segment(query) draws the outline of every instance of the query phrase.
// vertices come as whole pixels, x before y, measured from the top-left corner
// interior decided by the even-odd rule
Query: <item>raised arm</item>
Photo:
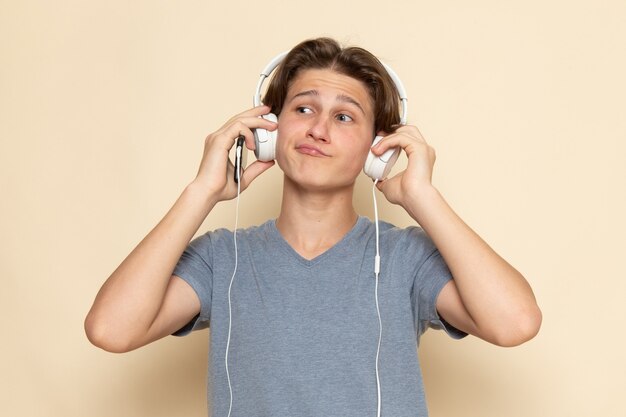
[[[106,281],[98,293],[85,320],[85,330],[88,338],[95,345],[110,352],[124,352],[132,350],[170,334],[182,327],[200,312],[200,302],[192,288],[185,282],[172,274],[178,260],[206,217],[218,202],[234,198],[238,192],[233,178],[234,167],[227,157],[235,138],[242,134],[246,137],[246,147],[254,150],[253,128],[275,129],[277,125],[258,116],[268,112],[268,107],[257,107],[233,117],[220,129],[206,138],[202,160],[196,177],[184,190],[173,206],[157,225],[126,258]],[[272,166],[273,162],[254,161],[244,172],[241,179],[241,190],[245,189],[257,176]]]
[[[388,136],[373,149],[374,153],[383,154],[387,148],[401,146],[408,155],[408,168],[398,175],[379,184],[379,188],[390,202],[401,205],[423,228],[432,239],[451,271],[454,279],[443,288],[437,300],[437,309],[442,318],[457,328],[500,346],[512,346],[520,344],[534,337],[539,330],[541,322],[541,313],[530,286],[523,276],[502,258],[455,213],[431,182],[432,172],[435,160],[435,152],[426,142],[417,128],[413,126],[405,126]]]

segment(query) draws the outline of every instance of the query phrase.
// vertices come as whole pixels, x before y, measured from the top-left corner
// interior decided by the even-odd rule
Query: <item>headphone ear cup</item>
[[[381,180],[386,178],[389,174],[392,168],[399,156],[400,152],[400,148],[390,148],[385,153],[380,156],[374,155],[370,149],[364,167],[364,173],[373,179]],[[372,147],[382,140],[383,136],[376,136],[373,142]]]
[[[255,148],[254,152],[257,159],[261,161],[271,161],[275,159],[276,142],[278,130],[270,131],[263,129],[254,129]],[[276,115],[272,113],[261,116],[264,119],[277,123],[277,119]]]

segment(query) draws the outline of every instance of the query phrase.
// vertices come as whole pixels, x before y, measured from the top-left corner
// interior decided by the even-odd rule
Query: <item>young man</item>
[[[383,416],[426,416],[427,412],[416,351],[420,336],[428,327],[443,328],[455,338],[468,333],[500,346],[514,346],[537,334],[542,316],[527,281],[497,254],[456,215],[430,181],[436,155],[415,126],[399,126],[398,95],[386,70],[371,54],[359,48],[341,48],[332,40],[323,38],[304,42],[294,48],[280,65],[264,99],[267,106],[256,107],[235,116],[207,138],[199,171],[169,212],[105,282],[86,320],[87,335],[95,345],[112,352],[127,352],[170,334],[181,334],[211,325],[210,400],[211,415],[256,416],[364,416],[377,409],[377,380],[375,374],[379,328],[375,291],[378,297],[383,330],[379,361]],[[279,130],[275,159],[284,173],[284,189],[280,215],[266,224],[237,232],[237,250],[231,232],[218,229],[189,242],[216,203],[236,197],[237,189],[228,155],[236,137],[243,135],[248,149],[254,149],[253,129]],[[377,290],[374,271],[375,227],[368,219],[358,216],[352,205],[354,186],[376,133],[386,137],[371,150],[377,156],[397,146],[409,157],[406,170],[376,185],[390,202],[401,205],[422,228],[399,229],[383,222],[380,233],[381,270]],[[275,162],[254,161],[241,175],[242,191]],[[259,117],[271,111],[278,115],[278,124]],[[237,271],[233,280],[236,255]]]

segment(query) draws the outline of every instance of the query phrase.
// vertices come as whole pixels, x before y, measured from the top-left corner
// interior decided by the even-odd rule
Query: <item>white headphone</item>
[[[369,152],[363,169],[366,175],[374,179],[382,180],[387,177],[392,167],[396,161],[400,152],[400,148],[392,148],[387,151],[381,156],[374,155],[371,151]],[[271,131],[264,129],[254,129],[255,145],[255,155],[258,160],[265,161],[270,161],[275,159],[276,153],[276,148],[277,130]],[[253,100],[254,106],[259,106],[262,104],[261,99],[261,93],[263,82],[285,58],[288,52],[283,52],[271,60],[261,72]],[[402,110],[400,124],[406,125],[407,109],[407,96],[403,84],[395,72],[387,65],[383,63],[383,65],[396,86],[401,102]],[[260,117],[276,123],[278,121],[276,114],[270,113]],[[372,146],[376,145],[384,137],[380,136],[375,136]]]

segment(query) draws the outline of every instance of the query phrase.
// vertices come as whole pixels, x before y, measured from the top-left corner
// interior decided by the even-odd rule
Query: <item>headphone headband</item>
[[[279,54],[271,60],[261,72],[260,76],[253,99],[253,104],[255,107],[261,105],[261,93],[264,80],[271,75],[271,74],[287,55],[289,51],[286,51]],[[399,95],[402,107],[401,119],[400,124],[405,125],[407,121],[408,107],[408,98],[403,84],[398,76],[393,69],[386,64],[381,62],[390,77],[394,83]]]

